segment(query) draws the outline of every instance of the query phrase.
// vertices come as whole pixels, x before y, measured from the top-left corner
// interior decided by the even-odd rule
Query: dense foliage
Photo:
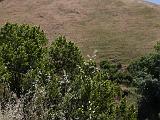
[[[102,70],[97,67],[96,62],[91,60],[85,61],[81,54],[80,50],[71,42],[67,42],[66,38],[62,36],[58,37],[48,48],[46,45],[47,39],[43,31],[41,31],[39,27],[24,25],[20,25],[8,23],[2,27],[0,31],[0,63],[1,67],[0,72],[0,79],[3,86],[3,94],[1,102],[1,107],[2,115],[0,112],[0,117],[4,118],[4,116],[10,120],[14,119],[21,120],[94,120],[137,120],[135,106],[128,104],[124,95],[122,98],[122,91],[120,86],[112,80],[120,77],[111,77],[111,68],[118,70],[120,66],[114,67],[110,67],[109,70]],[[104,68],[104,64],[100,66]]]
[[[79,67],[81,67],[84,61],[84,60],[79,49],[74,45],[75,44],[71,42],[67,42],[65,37],[61,36],[57,38],[52,44],[49,51],[49,63],[51,67],[55,69],[55,73],[59,75],[63,75],[64,70],[65,70],[67,75],[69,75],[69,77],[73,77],[78,74],[79,70],[78,72]]]
[[[116,82],[120,84],[123,84],[121,83],[128,85],[132,84],[132,77],[128,71],[124,69],[120,63],[115,63],[108,60],[105,60],[100,62],[100,68],[102,72],[103,70],[103,73],[107,75],[107,79],[111,80],[112,81]]]
[[[139,89],[139,94],[142,96],[139,102],[138,113],[138,117],[140,120],[144,120],[148,118],[150,120],[158,120],[160,119],[159,115],[160,111],[160,74],[160,48],[160,44],[158,43],[155,47],[156,51],[153,53],[143,57],[130,64],[130,65],[128,68],[128,69],[134,78],[134,82],[135,84]]]
[[[8,82],[11,90],[16,93],[19,98],[22,93],[22,87],[21,85],[24,74],[25,74],[31,70],[36,68],[40,62],[42,58],[43,54],[43,48],[47,41],[47,40],[43,31],[41,31],[39,27],[31,27],[27,25],[23,25],[11,24],[7,23],[6,25],[1,28],[0,35],[0,43],[1,53],[0,55],[3,66],[4,65],[10,76]]]

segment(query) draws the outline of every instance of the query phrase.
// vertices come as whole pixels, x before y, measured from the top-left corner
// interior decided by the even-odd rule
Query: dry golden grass
[[[0,2],[0,24],[4,25],[3,24],[7,22],[26,23],[40,25],[45,31],[49,37],[50,41],[54,38],[59,34],[66,35],[69,39],[77,44],[81,49],[84,55],[91,54],[96,50],[97,52],[97,61],[108,58],[113,59],[117,59],[124,63],[126,63],[130,60],[142,55],[152,50],[153,47],[160,38],[160,8],[159,6],[146,3],[141,0],[4,0]]]

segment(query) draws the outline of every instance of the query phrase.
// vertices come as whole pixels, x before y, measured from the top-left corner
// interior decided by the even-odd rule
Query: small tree
[[[47,41],[46,37],[43,31],[40,30],[40,27],[32,27],[28,25],[20,25],[7,23],[1,28],[0,33],[0,40],[1,54],[2,61],[5,66],[7,69],[7,70],[11,75],[9,82],[10,86],[10,89],[14,92],[19,96],[19,98],[22,93],[22,87],[21,83],[22,83],[21,79],[23,76],[25,74],[30,70],[37,68],[40,61],[41,61],[43,54],[43,48]]]
[[[50,48],[49,55],[49,63],[51,67],[55,69],[55,73],[61,76],[63,75],[64,71],[65,71],[67,75],[70,75],[67,77],[72,77],[76,74],[77,74],[79,67],[81,67],[84,61],[80,51],[74,44],[75,43],[69,42],[67,42],[66,38],[62,36],[61,36],[57,38],[52,44]]]

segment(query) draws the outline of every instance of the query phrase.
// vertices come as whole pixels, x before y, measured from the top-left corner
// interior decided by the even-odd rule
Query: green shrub
[[[11,91],[15,92],[19,97],[22,93],[22,87],[21,82],[22,84],[21,78],[23,78],[23,75],[27,73],[30,70],[37,68],[43,56],[43,48],[47,41],[46,37],[43,31],[38,27],[32,27],[28,25],[20,25],[7,23],[1,28],[0,33],[0,43],[1,53],[0,55],[3,63],[10,76],[8,83],[10,84],[10,87]]]
[[[57,38],[52,44],[49,50],[49,63],[51,67],[51,68],[55,69],[55,73],[61,76],[63,75],[64,71],[70,76],[68,77],[72,77],[76,74],[77,74],[79,67],[81,67],[84,61],[80,51],[74,44],[75,43],[69,42],[67,42],[66,38],[62,36],[61,36]]]
[[[129,72],[131,73],[134,79],[134,83],[136,84],[139,89],[139,93],[141,96],[141,97],[138,104],[138,119],[142,120],[146,119],[157,120],[159,119],[158,113],[159,115],[160,109],[159,110],[160,106],[160,88],[160,54],[159,49],[160,51],[160,44],[158,43],[155,47],[155,52],[146,56],[142,57],[139,59],[131,63],[128,67]]]
[[[23,25],[11,24],[7,23],[7,24],[3,26],[0,32],[0,46],[1,50],[0,59],[0,64],[1,68],[0,71],[1,79],[0,77],[1,82],[5,84],[11,90],[10,94],[15,93],[19,97],[9,97],[7,103],[3,107],[4,113],[11,112],[13,111],[13,117],[9,119],[11,119],[19,117],[20,120],[26,119],[29,120],[52,120],[50,119],[57,120],[104,120],[136,120],[136,111],[134,106],[128,104],[125,98],[122,98],[122,92],[119,86],[113,82],[115,78],[123,79],[128,77],[117,72],[121,69],[121,66],[113,64],[108,64],[107,62],[101,63],[101,69],[97,68],[96,62],[92,61],[85,61],[81,54],[80,50],[71,42],[67,42],[66,38],[61,36],[56,39],[48,49],[45,49],[46,42],[47,40],[43,31],[41,31],[39,27],[31,27],[27,25]],[[109,73],[109,79],[112,75],[112,81],[108,80],[106,73]],[[9,105],[14,107],[9,107],[9,109],[4,109]],[[4,102],[7,99],[3,96]]]
[[[120,84],[126,84],[130,85],[131,84],[133,80],[131,75],[128,71],[123,69],[121,64],[119,63],[113,63],[109,61],[105,60],[106,61],[101,61],[100,64],[100,68],[104,75],[105,74],[106,74],[106,78],[109,80],[114,81]]]

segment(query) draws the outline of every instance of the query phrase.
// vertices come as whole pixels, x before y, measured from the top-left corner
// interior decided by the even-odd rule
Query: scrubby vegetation
[[[48,40],[44,32],[39,27],[26,25],[20,25],[7,23],[0,29],[0,84],[1,88],[0,91],[0,119],[5,120],[81,120],[143,120],[147,119],[152,120],[159,120],[160,106],[160,71],[159,63],[160,57],[160,44],[158,43],[155,48],[156,51],[133,62],[126,68],[122,64],[105,60],[97,64],[93,59],[85,60],[78,47],[73,43],[67,40],[64,36],[60,36],[50,45],[47,44]],[[131,101],[130,97],[133,97],[138,100]],[[135,91],[129,89],[134,87]]]
[[[40,120],[106,120],[111,119],[132,120],[136,119],[136,111],[134,105],[129,105],[124,97],[121,89],[116,82],[110,81],[112,70],[102,67],[106,70],[101,70],[96,64],[96,62],[92,60],[86,61],[81,54],[80,50],[72,42],[68,42],[65,37],[61,36],[56,39],[48,48],[47,43],[47,39],[43,31],[38,27],[24,25],[20,25],[8,23],[2,27],[0,33],[0,51],[1,49],[0,59],[1,67],[0,72],[1,76],[0,78],[3,91],[1,99],[1,118],[10,120],[14,119],[21,120],[31,120],[35,119]],[[113,71],[118,71],[118,67],[113,67]]]
[[[137,87],[138,87],[139,91],[139,92],[142,96],[139,102],[138,110],[139,112],[138,116],[140,120],[143,119],[141,120],[148,118],[152,120],[159,120],[160,118],[159,114],[160,112],[160,44],[158,43],[155,47],[155,52],[146,56],[143,57],[138,60],[134,61],[133,63],[129,65],[128,69],[133,76],[134,82]]]

